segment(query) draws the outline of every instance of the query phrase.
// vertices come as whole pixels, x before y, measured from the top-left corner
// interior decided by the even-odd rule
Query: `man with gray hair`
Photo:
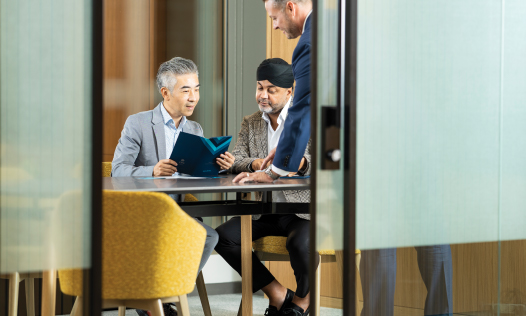
[[[127,176],[170,176],[177,172],[177,163],[169,158],[180,133],[183,132],[203,136],[203,131],[199,123],[187,119],[193,112],[199,100],[199,83],[197,66],[191,60],[180,57],[176,57],[160,65],[157,75],[157,86],[164,100],[155,109],[132,115],[127,119],[114,154],[112,165],[112,177]],[[201,271],[212,252],[218,241],[218,235],[214,229],[198,221],[206,230],[207,236],[199,269]],[[221,169],[230,169],[235,159],[233,155],[227,152],[216,160]],[[170,305],[164,304],[165,315],[176,315],[175,311]],[[180,195],[169,195],[177,202],[183,201],[184,197]],[[141,315],[147,315],[145,311],[136,310]],[[147,227],[142,227],[138,229],[147,229]]]

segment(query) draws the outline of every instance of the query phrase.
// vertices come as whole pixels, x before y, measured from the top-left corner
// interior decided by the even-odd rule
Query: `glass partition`
[[[91,229],[92,211],[92,102],[93,94],[92,79],[93,69],[92,2],[83,0],[51,1],[21,1],[0,1],[0,191],[0,275],[16,282],[14,276],[21,278],[41,277],[43,271],[52,271],[47,282],[56,283],[56,270],[75,269],[82,275],[83,269],[91,269],[92,233]],[[82,278],[76,280],[77,295],[82,295]],[[7,314],[7,306],[1,306],[0,314]],[[72,305],[72,297],[68,303]]]
[[[360,270],[364,315],[521,315],[526,312],[524,285],[525,259],[526,159],[525,91],[526,75],[523,57],[526,53],[526,4],[522,1],[444,1],[440,3],[421,1],[359,1],[358,7],[357,134],[356,233],[357,245],[362,251]]]
[[[91,49],[90,6],[85,0],[57,2],[50,2],[40,7],[30,1],[2,2],[1,17],[1,191],[2,226],[1,233],[1,273],[20,271],[40,271],[44,269],[73,267],[89,268],[90,223],[91,131]],[[77,191],[79,199],[67,201],[66,195]],[[71,213],[65,218],[58,214],[64,211],[64,205]],[[55,241],[61,241],[61,247],[56,247]]]
[[[357,261],[343,262],[348,269],[357,264],[360,276],[357,285],[358,310],[345,312],[364,316],[391,315],[524,315],[526,311],[526,229],[526,139],[526,62],[526,3],[522,1],[443,1],[439,3],[424,1],[317,1],[317,33],[313,39],[316,55],[313,68],[317,122],[316,221],[316,246],[318,250],[329,249],[351,251],[342,231],[352,230],[356,235]],[[343,145],[343,163],[356,164],[356,182],[349,193],[341,191],[349,180],[342,176],[342,166],[337,170],[322,170],[321,160],[325,159],[323,107],[338,105],[338,66],[345,76],[347,91],[356,102],[356,116],[340,123],[355,135],[338,134],[342,139],[347,137],[351,140]],[[338,56],[338,39],[342,30],[356,32],[357,50],[356,69],[352,65],[353,43],[345,42],[345,58]],[[338,15],[346,6],[352,7],[339,22]],[[356,226],[350,224],[346,215],[355,213]],[[356,209],[351,209],[354,193],[356,197]],[[355,13],[357,17],[356,30],[352,24]],[[355,118],[357,127],[347,126]],[[340,274],[345,282],[353,279]],[[331,287],[341,290],[341,283]]]
[[[321,123],[323,107],[337,106],[340,97],[338,93],[339,59],[338,49],[339,45],[339,12],[338,2],[333,0],[318,1],[317,24],[317,45],[316,50],[317,56],[316,72],[316,102],[318,127]],[[324,154],[318,150],[316,177],[316,205],[317,209],[316,232],[317,249],[327,249],[343,250],[343,193],[343,167],[340,163],[338,170],[325,170],[321,168]],[[324,137],[323,130],[320,128],[316,130],[320,143]],[[340,146],[344,141],[340,130]]]

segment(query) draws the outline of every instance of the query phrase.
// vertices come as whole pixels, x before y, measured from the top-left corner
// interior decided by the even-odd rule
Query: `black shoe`
[[[264,314],[264,316],[279,316],[280,314],[280,313],[276,307],[271,305],[269,305],[269,306],[266,310]]]
[[[295,292],[289,289],[287,289],[287,292],[284,301],[280,310],[279,309],[280,314],[288,304],[291,303],[295,294]]]
[[[178,314],[173,303],[166,303],[164,304],[163,305],[164,315],[167,316],[177,316]]]
[[[266,310],[264,314],[264,316],[281,316],[281,311],[285,305],[286,305],[290,302],[291,302],[295,294],[295,292],[294,292],[289,289],[287,289],[287,292],[284,301],[280,310],[277,309],[277,307],[270,305],[269,306]]]
[[[283,307],[285,308],[282,308],[281,314],[285,316],[307,316],[309,313],[309,307],[305,312],[302,308],[291,302],[286,306]]]
[[[142,310],[138,309],[136,309],[137,314],[140,316],[149,316],[147,312],[147,311]]]

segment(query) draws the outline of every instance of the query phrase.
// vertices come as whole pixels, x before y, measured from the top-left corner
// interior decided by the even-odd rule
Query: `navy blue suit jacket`
[[[293,106],[289,108],[283,131],[277,146],[276,155],[273,161],[273,165],[281,169],[291,172],[297,171],[310,138],[310,92],[311,88],[310,84],[311,44],[311,15],[306,19],[305,30],[300,39],[293,53],[292,60],[292,66],[296,87],[294,94]]]

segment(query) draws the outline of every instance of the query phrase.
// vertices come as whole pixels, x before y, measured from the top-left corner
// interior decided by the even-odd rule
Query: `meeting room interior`
[[[107,316],[429,316],[526,316],[526,1],[522,0],[105,0],[0,0],[0,316],[102,315]]]

